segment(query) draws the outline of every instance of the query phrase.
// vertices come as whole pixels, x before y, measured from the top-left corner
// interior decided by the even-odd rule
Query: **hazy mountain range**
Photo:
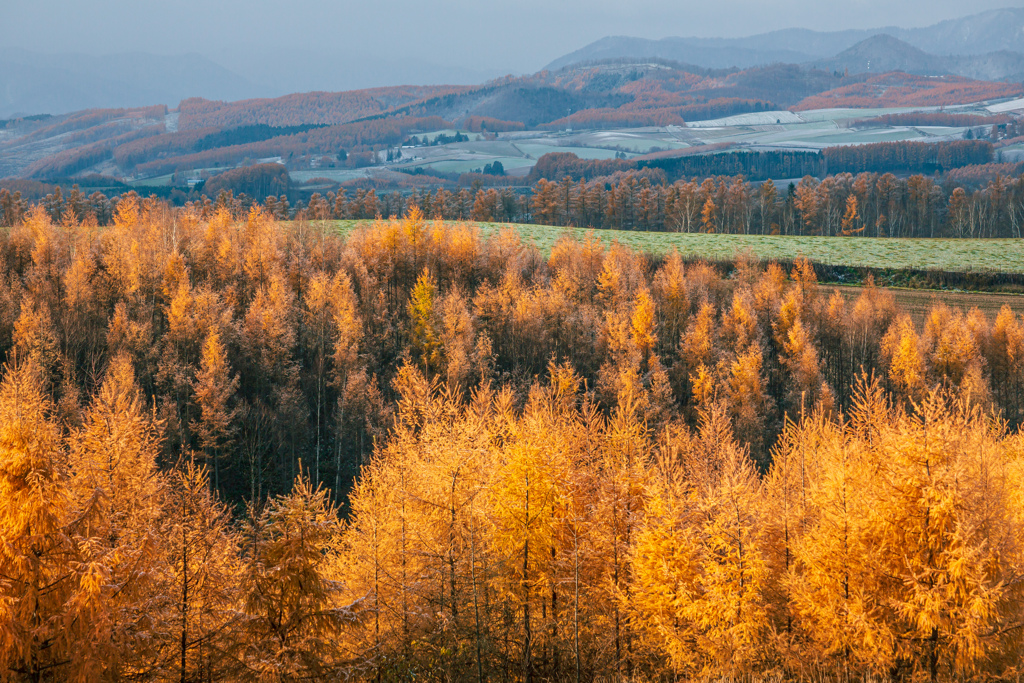
[[[478,84],[500,74],[470,68],[455,68],[432,64],[426,61],[398,62],[376,56],[340,54],[328,55],[316,52],[267,52],[237,60],[228,68],[202,55],[163,56],[144,53],[126,53],[96,56],[70,53],[46,54],[17,49],[0,49],[0,119],[42,113],[61,114],[85,109],[131,107],[166,104],[174,109],[182,99],[193,97],[229,101],[313,91],[342,91],[403,84]]]
[[[379,56],[274,51],[229,59],[226,66],[202,55],[159,56],[145,53],[129,53],[98,56],[79,54],[44,54],[14,49],[0,49],[0,118],[39,113],[58,114],[90,108],[136,107],[160,103],[175,107],[183,98],[194,97],[228,101],[318,90],[333,91],[402,84],[477,84],[499,75],[470,66],[452,67],[421,61],[398,62]],[[922,75],[954,74],[978,79],[1021,81],[1024,77],[1024,8],[1007,8],[942,22],[927,28],[905,29],[894,27],[833,32],[788,29],[742,38],[668,38],[657,40],[627,37],[606,37],[549,63],[549,71],[588,61],[658,58],[709,68],[744,68],[775,63],[797,64],[828,71],[858,73],[900,70]]]
[[[1019,81],[1024,80],[1024,53],[1005,50],[974,55],[940,55],[930,54],[894,37],[884,34],[879,34],[861,42],[833,57],[808,63],[808,67],[854,74],[899,71],[920,75],[935,75],[952,74],[980,80],[1008,80]]]
[[[909,29],[886,27],[876,29],[824,32],[805,29],[786,29],[743,38],[694,38],[672,37],[656,40],[619,36],[604,38],[553,61],[546,68],[552,71],[577,62],[613,59],[655,57],[712,68],[743,68],[778,62],[804,64],[831,57],[879,34],[886,34],[920,50],[935,55],[981,55],[1005,50],[1024,54],[1024,8],[1006,8],[941,22],[930,27]]]

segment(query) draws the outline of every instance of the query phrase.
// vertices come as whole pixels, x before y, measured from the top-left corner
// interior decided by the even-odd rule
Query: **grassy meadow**
[[[546,254],[561,235],[569,233],[583,240],[589,232],[606,245],[616,241],[637,250],[654,254],[665,254],[677,249],[682,256],[724,260],[746,253],[765,260],[786,260],[801,257],[829,265],[892,269],[938,270],[954,272],[983,272],[1024,273],[1024,240],[1008,239],[903,239],[851,237],[813,237],[701,234],[605,230],[589,231],[585,229],[522,224],[476,223],[485,236],[508,228],[516,230],[524,241],[535,245]],[[370,221],[334,221],[342,233]]]

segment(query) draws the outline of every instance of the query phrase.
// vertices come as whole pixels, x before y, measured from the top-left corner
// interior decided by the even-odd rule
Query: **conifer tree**
[[[102,385],[84,414],[82,427],[70,436],[70,462],[73,473],[72,488],[79,517],[77,532],[86,565],[102,579],[93,628],[110,640],[110,649],[102,662],[107,676],[116,679],[130,671],[145,671],[158,665],[159,647],[151,635],[162,630],[155,616],[161,614],[166,596],[162,580],[163,558],[159,529],[166,499],[166,483],[155,462],[160,449],[159,427],[143,407],[130,359],[120,355],[112,361]]]
[[[363,323],[358,310],[358,301],[353,291],[351,279],[342,270],[333,279],[331,285],[332,326],[334,335],[329,376],[329,382],[337,393],[337,404],[335,408],[335,491],[340,493],[342,486],[343,466],[342,462],[343,450],[351,434],[352,424],[357,424],[359,444],[359,465],[363,462],[363,430],[354,417],[359,406],[367,407],[364,416],[368,418],[373,397],[377,396],[375,382],[368,378],[360,360],[364,332]]]
[[[835,401],[831,388],[823,381],[818,351],[801,321],[797,319],[791,327],[783,347],[782,364],[789,373],[786,397],[786,408],[790,415],[799,416],[801,411],[814,409],[820,403],[822,408],[829,412],[834,406]]]
[[[882,342],[883,352],[889,361],[889,377],[896,390],[909,400],[916,400],[921,398],[928,387],[925,362],[920,349],[920,341],[909,316],[903,316],[886,334]]]
[[[56,379],[61,358],[59,341],[48,306],[28,299],[23,300],[21,313],[18,317],[14,327],[13,341],[15,354],[17,358],[39,369],[42,373],[41,377],[48,385]]]
[[[303,306],[303,327],[302,344],[306,353],[308,364],[313,375],[314,393],[314,413],[316,436],[314,446],[315,450],[312,477],[315,483],[319,484],[324,431],[324,422],[327,417],[326,407],[328,403],[327,397],[330,350],[330,341],[332,336],[331,303],[332,293],[328,276],[323,273],[316,273],[309,281],[304,297]]]
[[[989,657],[989,652],[1004,620],[1003,600],[1011,581],[1007,573],[1020,556],[1019,536],[1012,518],[1002,517],[1011,508],[997,502],[1010,493],[1000,480],[1004,459],[991,426],[969,402],[951,403],[946,397],[932,392],[914,416],[901,414],[897,430],[882,422],[879,439],[870,445],[875,462],[887,462],[876,485],[884,487],[875,494],[864,554],[891,583],[879,587],[875,600],[890,592],[896,598],[889,624],[896,637],[894,656],[933,681],[943,674],[958,678],[976,675]]]
[[[494,498],[491,542],[495,552],[505,559],[507,569],[502,582],[495,588],[512,608],[515,619],[514,626],[518,647],[519,675],[523,681],[535,680],[539,640],[542,636],[543,629],[540,603],[544,601],[544,579],[549,571],[548,562],[553,541],[550,510],[556,504],[557,488],[552,469],[546,466],[552,454],[562,452],[557,448],[542,447],[543,440],[537,432],[544,427],[539,420],[526,418],[525,424],[514,432],[514,440],[503,452],[491,493]],[[539,411],[540,397],[535,395],[534,404],[527,410]]]
[[[724,673],[734,677],[756,669],[767,658],[766,644],[769,625],[765,592],[768,574],[761,520],[760,483],[746,452],[734,442],[719,413],[706,412],[703,417],[702,432],[715,438],[696,440],[683,433],[683,442],[675,444],[683,457],[674,461],[661,461],[661,477],[649,506],[649,516],[632,549],[633,576],[629,603],[636,625],[656,649],[667,654],[672,670],[689,675]],[[696,474],[703,471],[703,476],[688,477],[687,470]]]
[[[765,391],[763,369],[763,356],[760,346],[752,345],[746,352],[739,355],[729,368],[725,386],[725,395],[737,436],[744,442],[753,445],[755,452],[763,452],[764,430],[771,399]]]
[[[193,382],[196,402],[200,415],[191,427],[198,437],[200,446],[212,462],[214,473],[214,489],[220,492],[220,461],[233,442],[237,409],[232,403],[239,384],[238,377],[232,377],[226,350],[221,342],[219,333],[214,329],[208,335],[204,345],[199,369]]]
[[[659,314],[657,319],[659,344],[659,354],[669,359],[668,354],[675,354],[685,328],[690,309],[690,303],[686,287],[685,271],[678,250],[673,250],[664,264],[655,275],[652,288]]]
[[[74,529],[78,511],[69,484],[70,472],[59,429],[50,416],[54,408],[41,389],[38,370],[27,363],[16,367],[6,367],[0,390],[0,536],[3,540],[3,551],[0,555],[0,596],[4,600],[0,615],[0,662],[5,680],[58,680],[89,681],[103,672],[103,658],[109,654],[109,641],[94,630],[94,622],[100,620],[101,596],[105,580],[102,569],[86,563]]]
[[[240,587],[242,610],[235,655],[242,668],[237,675],[240,680],[266,680],[293,681],[336,676],[347,660],[344,644],[345,628],[358,618],[358,605],[341,601],[343,586],[338,583],[339,519],[323,488],[314,488],[305,476],[299,476],[290,494],[271,499],[262,513],[251,512],[253,519],[246,531],[243,583]]]
[[[206,471],[189,459],[169,474],[165,517],[162,524],[164,551],[168,568],[165,599],[169,604],[166,609],[165,623],[170,642],[160,669],[167,680],[181,681],[217,679],[233,671],[230,657],[237,600],[236,592],[241,576],[237,539],[228,509],[211,491]]]
[[[437,284],[428,271],[424,269],[411,293],[408,309],[411,325],[410,335],[412,347],[416,353],[426,373],[431,376],[439,370],[442,360],[442,346],[438,328],[436,305],[437,296]]]

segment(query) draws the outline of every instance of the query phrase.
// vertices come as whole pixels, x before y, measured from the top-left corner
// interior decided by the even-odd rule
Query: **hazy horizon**
[[[690,1],[642,0],[628,5],[608,0],[546,4],[533,0],[479,4],[461,0],[426,6],[405,0],[333,4],[320,0],[300,0],[282,9],[266,0],[228,0],[209,7],[195,0],[162,5],[142,5],[113,0],[65,6],[63,0],[42,0],[10,7],[5,13],[5,40],[0,49],[0,118],[101,108],[166,104],[173,108],[188,97],[233,101],[315,91],[341,91],[405,85],[475,85],[506,75],[520,76],[586,59],[656,56],[713,68],[750,67],[778,61],[801,64],[831,57],[870,36],[871,31],[888,31],[927,52],[944,55],[957,48],[971,55],[1006,49],[1024,59],[1024,27],[997,15],[966,26],[955,23],[915,37],[919,29],[997,9],[1023,7],[1024,1],[982,0],[966,9],[961,2],[916,0],[890,7],[877,0],[822,4],[807,0],[784,0],[769,6],[753,0],[725,0],[712,7]],[[610,35],[658,41],[665,37],[726,39],[726,45],[648,45],[623,40],[587,47]],[[853,30],[845,35],[798,36],[741,42],[745,38],[780,30],[801,28],[821,32]],[[996,70],[1008,58],[995,57]],[[993,71],[972,71],[985,79]]]
[[[431,5],[403,0],[382,0],[372,3],[328,3],[321,0],[300,0],[284,8],[267,0],[227,1],[212,7],[197,0],[183,0],[172,5],[147,6],[116,0],[101,0],[72,7],[59,0],[42,0],[7,8],[5,47],[45,53],[76,53],[102,55],[141,52],[158,55],[200,54],[261,86],[296,84],[290,91],[304,90],[318,81],[351,82],[351,87],[437,82],[439,76],[468,83],[510,73],[532,73],[557,58],[606,36],[621,35],[653,39],[668,37],[743,37],[792,27],[826,31],[894,26],[911,29],[993,9],[1024,6],[1004,0],[979,0],[966,9],[962,2],[948,0],[884,3],[879,0],[832,3],[796,0],[767,4],[750,0],[727,0],[714,4],[644,0],[632,3],[572,0],[554,5],[537,0],[503,1],[484,4],[460,0]],[[292,59],[280,60],[283,51]]]

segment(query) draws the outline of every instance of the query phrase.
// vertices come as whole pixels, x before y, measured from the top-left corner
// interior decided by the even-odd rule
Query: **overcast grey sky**
[[[422,0],[166,0],[35,0],[27,1],[5,0],[0,29],[4,45],[48,52],[104,52],[145,51],[165,54],[199,52],[237,69],[238,61],[257,53],[272,54],[276,48],[339,55],[350,53],[371,54],[386,61],[419,59],[432,64],[506,73],[531,73],[558,57],[606,35],[627,35],[651,38],[671,36],[743,36],[792,26],[826,30],[893,25],[915,27],[999,7],[1023,5],[1024,0],[706,0],[452,0],[429,2]]]

